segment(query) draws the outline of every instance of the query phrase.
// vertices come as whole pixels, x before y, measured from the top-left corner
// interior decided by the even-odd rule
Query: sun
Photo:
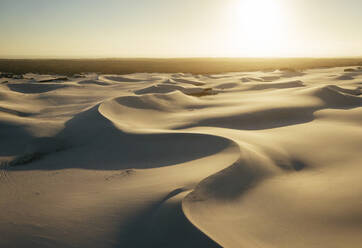
[[[242,46],[244,54],[252,56],[278,56],[285,45],[286,41],[285,38],[286,24],[284,16],[284,12],[280,0],[239,0],[233,7],[233,23],[235,35],[235,46]]]

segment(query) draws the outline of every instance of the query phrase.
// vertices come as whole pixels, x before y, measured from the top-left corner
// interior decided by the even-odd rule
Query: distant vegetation
[[[362,58],[281,58],[277,59],[267,58],[179,58],[177,59],[0,59],[0,72],[7,72],[20,75],[28,72],[44,74],[52,74],[71,75],[86,72],[95,72],[107,74],[124,74],[142,72],[178,73],[176,72],[199,74],[205,74],[244,71],[271,70],[279,69],[288,70],[300,70],[312,68],[346,66],[362,66]]]

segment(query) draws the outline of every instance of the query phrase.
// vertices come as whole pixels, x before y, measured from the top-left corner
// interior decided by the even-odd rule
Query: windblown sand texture
[[[279,248],[359,248],[362,244],[362,68],[336,68],[307,70],[302,72],[288,71],[230,73],[210,75],[140,73],[127,75],[107,75],[89,74],[66,78],[47,75],[25,74],[23,79],[0,78],[0,247],[113,247],[212,247]]]

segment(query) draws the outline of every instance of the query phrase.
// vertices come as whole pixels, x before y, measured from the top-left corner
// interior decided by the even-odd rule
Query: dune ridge
[[[0,207],[0,247],[7,247],[286,247],[359,247],[362,242],[361,174],[362,122],[362,70],[358,67],[339,67],[307,70],[302,72],[285,70],[204,75],[152,73],[136,73],[122,76],[91,73],[73,77],[27,74],[21,78],[10,78],[0,85],[0,193],[2,200]]]

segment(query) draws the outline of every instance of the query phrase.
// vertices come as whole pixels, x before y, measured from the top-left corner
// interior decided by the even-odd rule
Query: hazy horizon
[[[359,32],[359,24],[362,20],[359,9],[362,9],[362,2],[357,0],[342,1],[312,0],[305,1],[299,0],[219,0],[177,1],[173,0],[137,1],[122,1],[108,0],[100,2],[95,0],[55,1],[38,0],[30,1],[21,0],[17,1],[3,0],[0,3],[0,27],[4,38],[0,42],[0,58],[7,58],[165,58],[222,57],[354,57],[362,57],[362,32]]]
[[[335,59],[357,59],[362,58],[362,55],[350,56],[300,56],[257,56],[232,57],[216,56],[206,56],[202,57],[198,56],[191,57],[193,56],[183,57],[182,56],[176,57],[146,57],[142,56],[124,57],[114,57],[92,56],[42,56],[35,56],[28,55],[30,56],[7,56],[1,57],[0,55],[0,60],[50,60],[110,60],[143,60],[141,59],[150,60],[164,60],[191,59],[189,60],[196,59],[232,59],[230,60],[237,59]]]

